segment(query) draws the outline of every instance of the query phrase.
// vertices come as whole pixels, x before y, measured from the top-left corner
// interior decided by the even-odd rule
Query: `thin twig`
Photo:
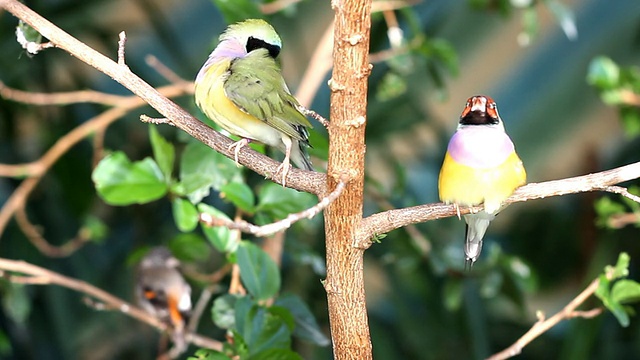
[[[125,60],[125,50],[126,40],[127,40],[125,31],[121,31],[119,34],[118,49],[118,65],[125,67],[127,67]]]
[[[201,223],[207,226],[223,226],[232,229],[239,230],[246,233],[252,234],[258,237],[262,237],[282,231],[289,228],[296,222],[305,218],[310,219],[319,213],[340,196],[346,185],[346,181],[341,179],[334,190],[315,205],[298,213],[289,214],[286,218],[273,223],[261,226],[255,225],[241,219],[233,221],[220,218],[215,218],[209,214],[205,213],[201,213],[199,217]]]
[[[640,196],[635,195],[630,193],[626,188],[618,186],[606,186],[602,188],[602,191],[619,194],[635,202],[640,203]]]
[[[152,118],[148,116],[145,114],[141,114],[140,117],[140,121],[144,123],[148,123],[157,125],[162,124],[167,124],[172,126],[176,126],[175,125],[170,119],[164,118]]]
[[[599,278],[595,278],[589,286],[578,295],[560,311],[546,320],[542,312],[538,312],[538,321],[520,338],[513,344],[507,348],[489,357],[487,360],[499,360],[506,359],[521,353],[522,349],[528,344],[539,336],[547,331],[561,321],[572,318],[580,317],[585,318],[592,318],[602,313],[602,309],[598,308],[586,311],[580,311],[574,310],[579,306],[585,302],[589,297],[595,293],[599,285]]]
[[[330,124],[328,120],[313,110],[305,108],[304,106],[298,104],[297,108],[303,115],[311,117],[315,119],[319,122],[326,128],[328,128]]]
[[[79,292],[96,299],[103,303],[105,308],[110,309],[115,309],[142,322],[146,323],[161,331],[170,331],[166,324],[143,310],[92,285],[83,281],[71,278],[26,262],[0,258],[0,269],[6,271],[3,275],[10,281],[20,283],[29,283],[28,278],[37,279],[30,284],[53,284],[62,286]],[[185,340],[197,346],[218,350],[222,350],[222,345],[219,341],[201,336],[197,334],[186,334]],[[29,275],[29,276],[8,274],[7,272]]]
[[[119,106],[108,110],[78,126],[58,140],[41,158],[32,163],[0,166],[0,176],[25,176],[30,177],[23,181],[9,197],[0,210],[0,234],[2,234],[8,222],[18,209],[24,206],[29,195],[38,184],[42,176],[56,161],[76,144],[98,130],[105,128],[115,121],[127,114],[131,110],[146,104],[143,100],[135,96],[131,96],[121,100]],[[183,89],[175,84],[157,89],[166,96],[172,97],[183,94]]]
[[[607,222],[607,226],[608,226],[614,229],[619,229],[632,224],[640,224],[640,213],[625,213],[623,214],[617,214],[610,216]]]
[[[82,103],[94,103],[112,106],[119,106],[125,100],[130,98],[131,96],[116,95],[89,90],[66,92],[50,93],[28,92],[10,88],[0,81],[0,97],[10,100],[26,104],[41,105],[66,105]]]
[[[195,90],[193,82],[185,80],[168,67],[161,62],[158,58],[153,55],[147,55],[145,58],[145,62],[168,81],[171,83],[184,86],[185,93],[193,94]]]
[[[43,237],[38,229],[29,221],[24,207],[20,207],[15,214],[16,222],[22,231],[33,245],[44,255],[50,257],[66,257],[72,254],[91,240],[89,233],[86,229],[81,228],[76,236],[61,246],[56,246],[52,245]]]

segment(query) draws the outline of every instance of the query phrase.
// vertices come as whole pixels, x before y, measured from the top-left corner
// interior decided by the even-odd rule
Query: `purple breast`
[[[448,146],[448,152],[453,159],[458,163],[475,168],[489,168],[496,167],[503,163],[514,151],[514,145],[506,133],[501,128],[486,126],[469,126],[458,130],[451,139]]]

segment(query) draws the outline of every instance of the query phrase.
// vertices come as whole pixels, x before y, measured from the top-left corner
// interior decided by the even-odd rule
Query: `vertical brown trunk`
[[[331,334],[335,359],[372,359],[372,353],[365,298],[363,271],[363,261],[364,249],[354,248],[354,239],[362,219],[365,144],[364,140],[366,120],[367,84],[370,67],[368,62],[371,0],[335,0],[331,2],[335,13],[334,50],[334,66],[331,82],[330,143],[327,180],[329,189],[334,189],[337,179],[346,177],[348,184],[342,195],[325,210],[327,266],[327,278],[324,286],[327,291]]]

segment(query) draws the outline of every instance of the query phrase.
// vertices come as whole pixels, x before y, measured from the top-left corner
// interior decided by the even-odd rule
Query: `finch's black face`
[[[489,125],[498,124],[500,120],[497,110],[497,105],[489,96],[475,96],[468,99],[460,118],[459,124],[464,125]]]
[[[249,37],[245,46],[247,53],[257,49],[266,49],[268,52],[270,57],[274,59],[279,55],[281,49],[280,46],[270,44],[259,38]]]

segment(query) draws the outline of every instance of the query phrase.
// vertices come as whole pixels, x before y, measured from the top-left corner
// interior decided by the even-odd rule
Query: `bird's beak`
[[[471,109],[470,111],[486,112],[486,98],[482,97],[474,97],[472,100]]]

